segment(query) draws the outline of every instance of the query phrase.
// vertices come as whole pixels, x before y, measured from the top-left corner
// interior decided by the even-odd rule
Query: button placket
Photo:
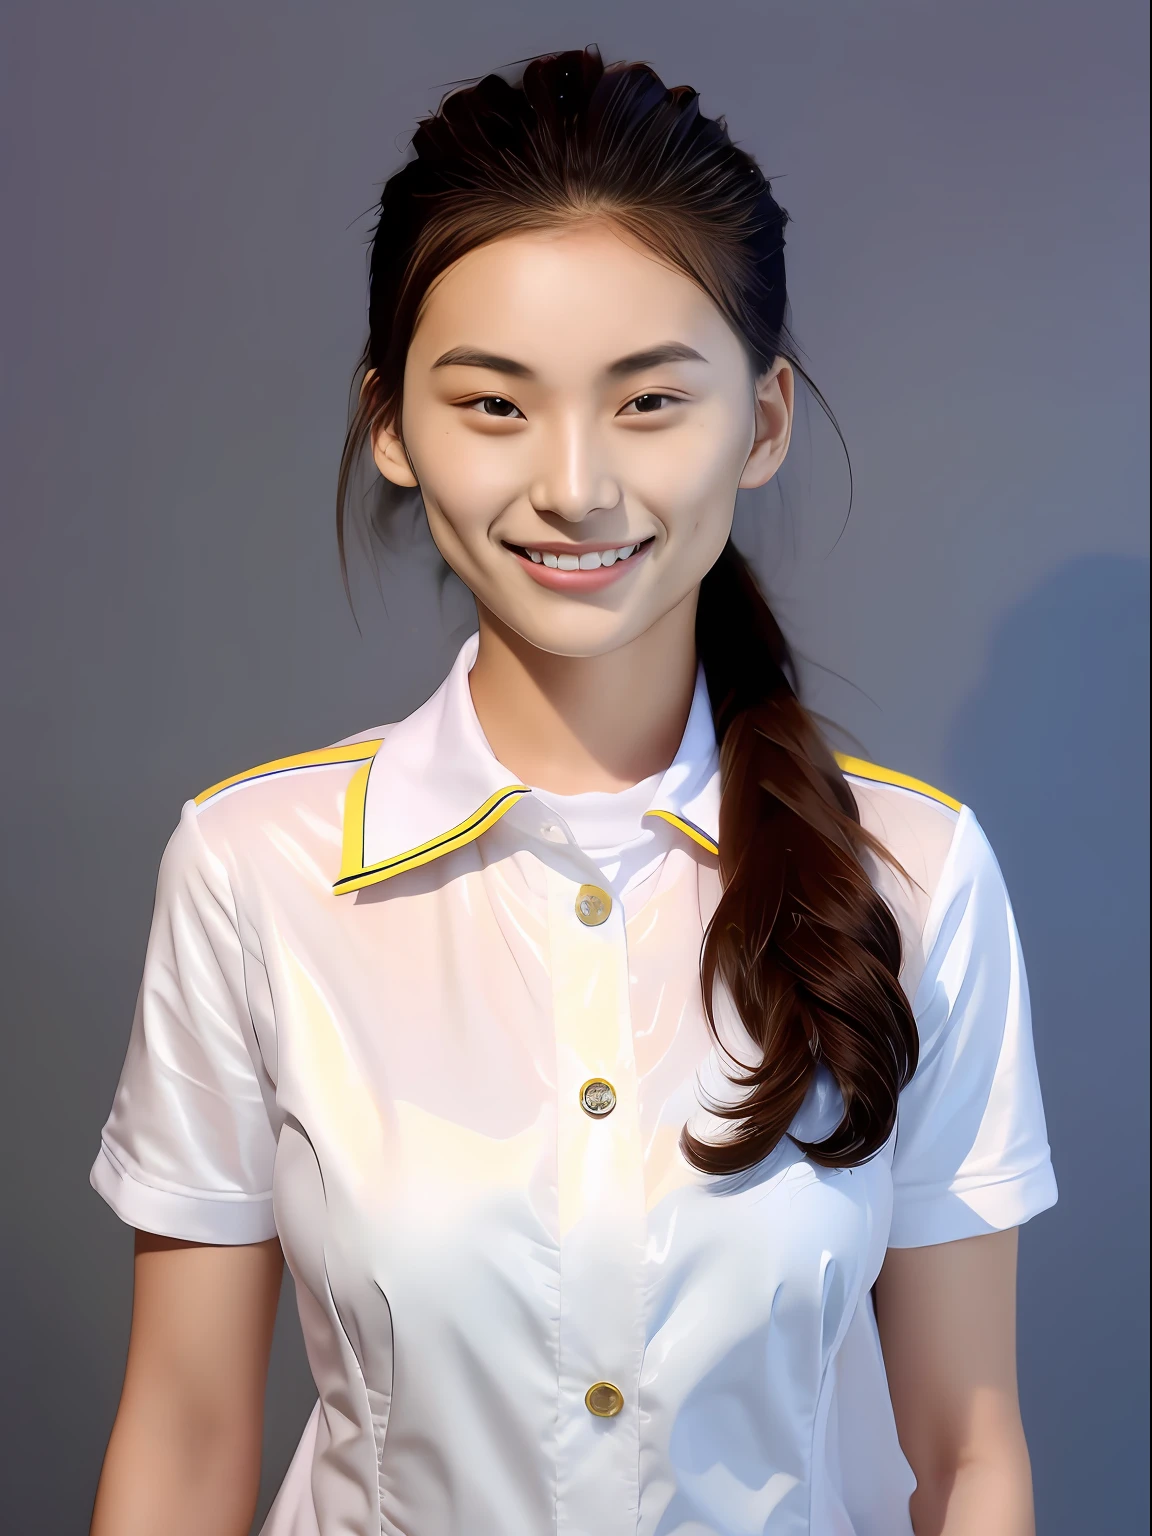
[[[557,1062],[560,1261],[559,1402],[557,1487],[558,1535],[634,1536],[638,1502],[639,1417],[637,1395],[645,1332],[642,1275],[646,1236],[643,1154],[631,1026],[627,951],[623,911],[601,887],[582,886],[549,868],[549,933]],[[578,901],[590,892],[603,900],[603,911],[594,906],[583,914]]]

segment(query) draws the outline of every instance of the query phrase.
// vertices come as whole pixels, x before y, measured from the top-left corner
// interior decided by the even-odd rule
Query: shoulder
[[[947,792],[901,771],[837,753],[837,761],[854,794],[863,828],[875,838],[889,857],[868,859],[874,884],[895,915],[901,930],[904,961],[902,978],[910,994],[917,986],[924,962],[928,920],[936,896],[949,881],[957,841],[972,818],[964,804]]]
[[[899,772],[838,754],[838,761],[856,797],[862,824],[885,849],[896,866],[876,859],[873,880],[896,914],[905,939],[906,983],[917,984],[930,949],[959,932],[980,936],[980,946],[989,953],[1001,946],[1013,923],[1011,903],[996,856],[972,810],[949,793]]]
[[[884,846],[924,896],[935,891],[965,809],[960,801],[945,791],[898,770],[837,753],[837,762],[853,790],[863,826]]]
[[[957,815],[963,808],[962,803],[944,791],[898,770],[888,768],[859,758],[837,753],[836,759],[845,776],[868,786],[881,786],[886,790],[899,790],[904,794],[942,806]]]
[[[386,727],[378,727],[327,746],[273,759],[238,772],[208,787],[193,797],[192,803],[198,812],[239,791],[249,793],[258,787],[266,787],[273,781],[291,778],[294,790],[300,791],[305,776],[310,777],[314,770],[342,770],[345,778],[359,766],[371,760],[383,739]]]
[[[337,865],[343,837],[344,813],[349,797],[363,781],[387,728],[379,727],[326,746],[275,758],[226,777],[198,793],[186,803],[181,821],[195,823],[188,839],[206,855],[215,854],[232,873],[261,869],[268,880],[290,879],[307,867],[327,871],[335,848]]]

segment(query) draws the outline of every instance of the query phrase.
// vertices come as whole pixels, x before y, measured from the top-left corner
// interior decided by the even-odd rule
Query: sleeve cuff
[[[219,1245],[240,1245],[264,1241],[277,1235],[271,1193],[259,1196],[195,1194],[163,1190],[144,1184],[127,1172],[102,1145],[90,1174],[90,1184],[124,1222],[140,1230],[181,1240]]]
[[[1029,1170],[1002,1181],[962,1189],[897,1191],[888,1245],[896,1249],[927,1246],[1008,1229],[1020,1225],[1057,1203],[1057,1188],[1051,1161],[1046,1161]]]

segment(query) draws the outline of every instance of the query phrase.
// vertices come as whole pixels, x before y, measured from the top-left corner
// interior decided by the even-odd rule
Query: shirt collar
[[[702,666],[698,666],[693,698],[685,731],[675,757],[663,776],[647,815],[658,817],[676,827],[693,841],[715,856],[718,852],[720,793],[720,767],[711,706]]]
[[[342,866],[334,891],[343,894],[428,863],[478,838],[530,791],[497,761],[482,731],[471,698],[468,677],[479,647],[476,633],[464,643],[447,677],[429,700],[400,723],[388,729],[374,755],[353,775],[345,801]],[[714,855],[717,851],[720,790],[718,756],[706,684],[699,668],[688,721],[677,755],[663,776],[647,815],[661,818]]]

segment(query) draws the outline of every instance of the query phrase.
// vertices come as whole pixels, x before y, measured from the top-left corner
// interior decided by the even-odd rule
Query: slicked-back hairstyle
[[[790,649],[746,562],[730,541],[701,584],[695,633],[720,746],[722,792],[718,843],[722,893],[702,943],[701,980],[708,1021],[719,1043],[714,1008],[717,987],[726,988],[760,1057],[755,1063],[729,1065],[738,1101],[711,1107],[731,1124],[716,1142],[681,1134],[685,1158],[706,1173],[732,1174],[758,1163],[788,1132],[821,1062],[842,1093],[843,1117],[826,1139],[797,1143],[808,1157],[829,1168],[859,1165],[885,1144],[894,1126],[898,1096],[916,1068],[918,1032],[898,978],[902,951],[897,923],[869,877],[866,860],[885,851],[861,826],[855,798],[812,716],[800,704]],[[340,465],[336,514],[342,561],[352,476],[378,424],[399,424],[406,355],[425,297],[436,278],[465,254],[503,235],[607,218],[700,285],[740,337],[757,377],[784,356],[827,408],[796,358],[788,327],[783,231],[788,220],[754,159],[731,142],[724,121],[703,116],[694,89],[666,86],[646,63],[604,65],[595,47],[534,58],[514,83],[495,73],[451,93],[415,130],[412,157],[384,186],[370,257],[369,335],[354,382],[359,394]]]

